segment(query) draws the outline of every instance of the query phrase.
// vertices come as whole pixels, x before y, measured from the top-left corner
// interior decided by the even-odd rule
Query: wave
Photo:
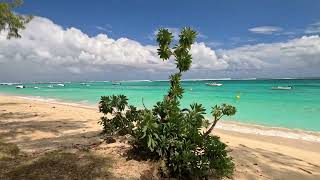
[[[216,128],[228,131],[238,132],[240,133],[260,135],[265,136],[269,136],[286,138],[290,139],[307,141],[320,143],[320,133],[318,132],[310,132],[302,130],[298,130],[272,127],[256,125],[229,121],[230,122],[221,122],[217,124]],[[30,100],[34,100],[48,103],[65,105],[70,106],[85,108],[91,109],[95,109],[98,107],[97,106],[93,104],[88,104],[90,103],[86,100],[75,102],[67,102],[62,100],[37,96],[13,96],[20,98]]]
[[[95,109],[97,108],[93,105],[90,105],[88,101],[86,100],[81,101],[77,102],[68,102],[62,101],[58,99],[42,97],[38,96],[13,96],[15,97],[23,99],[38,101],[43,102],[55,104],[66,105],[76,107],[87,108],[91,109]]]
[[[219,129],[230,131],[238,132],[240,133],[253,134],[265,136],[281,137],[284,138],[299,140],[314,142],[320,143],[320,134],[316,133],[309,133],[306,131],[295,130],[280,128],[271,128],[263,126],[254,125],[246,124],[241,123],[241,125],[233,123],[229,123],[223,122],[224,123],[220,123],[215,126]]]

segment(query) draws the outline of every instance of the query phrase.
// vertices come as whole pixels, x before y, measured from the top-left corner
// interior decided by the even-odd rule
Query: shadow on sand
[[[45,153],[34,155],[28,155],[21,153],[17,152],[18,148],[14,144],[8,143],[0,143],[0,179],[6,180],[23,179],[93,179],[119,179],[113,176],[108,171],[112,166],[113,161],[109,158],[100,156],[93,153],[82,151],[74,150],[70,151],[64,150],[57,150]]]
[[[235,159],[236,163],[235,179],[240,178],[251,179],[253,180],[258,178],[261,179],[291,179],[302,180],[300,179],[309,180],[307,179],[313,180],[320,179],[320,175],[319,174],[320,170],[319,166],[305,161],[300,159],[276,152],[266,150],[258,148],[251,148],[244,145],[240,145],[239,147],[235,147],[230,154]]]

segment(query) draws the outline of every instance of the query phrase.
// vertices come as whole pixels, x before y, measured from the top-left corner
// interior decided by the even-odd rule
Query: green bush
[[[183,96],[184,91],[181,85],[181,79],[182,73],[190,69],[192,61],[192,57],[190,53],[191,45],[195,42],[196,32],[189,28],[184,28],[179,35],[179,43],[171,49],[170,46],[173,38],[172,34],[166,29],[160,29],[157,38],[159,44],[158,53],[161,59],[166,60],[173,56],[175,59],[178,72],[170,76],[170,87],[167,94],[162,101],[156,103],[152,109],[146,109],[138,110],[133,106],[129,106],[126,97],[122,95],[116,96],[107,96],[101,97],[100,106],[100,111],[105,114],[101,119],[100,123],[103,125],[104,132],[111,135],[124,134],[128,133],[134,136],[133,146],[141,151],[148,152],[150,156],[157,157],[162,162],[161,171],[163,176],[171,177],[186,178],[206,178],[210,176],[214,176],[218,178],[232,175],[234,167],[231,157],[227,155],[226,145],[219,140],[219,137],[210,135],[217,122],[224,116],[230,116],[235,114],[237,110],[233,106],[224,104],[220,106],[213,106],[212,113],[214,120],[209,129],[203,134],[201,130],[204,125],[209,126],[208,120],[204,117],[206,110],[201,104],[191,104],[190,108],[180,109],[180,100]]]

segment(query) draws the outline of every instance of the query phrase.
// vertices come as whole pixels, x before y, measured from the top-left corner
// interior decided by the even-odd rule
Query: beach
[[[17,145],[21,151],[27,154],[38,155],[42,155],[49,152],[58,150],[69,151],[78,154],[84,149],[86,153],[94,153],[97,157],[111,159],[113,163],[108,163],[109,169],[108,168],[107,179],[117,179],[121,178],[134,179],[139,179],[143,173],[149,171],[153,166],[153,162],[133,159],[128,158],[125,152],[130,146],[124,142],[126,140],[108,144],[104,142],[100,135],[101,129],[100,125],[97,123],[101,115],[98,111],[97,107],[91,106],[79,106],[76,104],[70,104],[58,102],[49,102],[12,96],[0,95],[0,141],[4,143],[12,143]],[[233,179],[320,179],[320,141],[318,143],[319,133],[285,129],[242,124],[224,122],[217,125],[219,127],[212,132],[220,137],[229,147],[230,153],[236,165]],[[21,167],[16,166],[9,168],[7,166],[7,171],[14,172],[18,167],[21,173]],[[288,138],[282,134],[294,135]],[[234,127],[243,128],[239,132]],[[273,137],[269,134],[273,132],[277,132]],[[299,138],[309,136],[306,140]],[[24,169],[29,166],[23,165]],[[264,136],[261,132],[266,132]],[[31,161],[35,163],[38,161]]]
[[[182,85],[185,90],[181,103],[181,108],[189,108],[192,103],[200,103],[205,107],[208,119],[211,117],[211,107],[225,103],[235,106],[238,112],[230,118],[236,122],[254,124],[273,127],[279,127],[291,129],[299,129],[309,131],[320,131],[320,123],[319,119],[320,113],[320,79],[278,79],[256,80],[234,80],[217,80],[216,82],[224,85],[216,87],[205,85],[215,80],[186,80],[182,81]],[[28,97],[38,97],[50,101],[60,101],[64,102],[95,106],[99,100],[101,96],[122,94],[128,97],[128,103],[142,109],[144,104],[147,108],[151,108],[157,102],[162,100],[167,93],[169,85],[169,81],[121,81],[121,84],[115,85],[111,82],[62,82],[40,83],[22,83],[27,88],[17,89],[15,85],[0,85],[0,93]],[[271,90],[275,86],[286,86],[290,85],[294,88],[290,90]],[[57,85],[62,83],[64,86]]]

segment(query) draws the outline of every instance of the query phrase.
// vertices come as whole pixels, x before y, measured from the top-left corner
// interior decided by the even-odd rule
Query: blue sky
[[[177,0],[173,1],[167,0],[158,1],[152,0],[107,0],[109,1],[95,0],[86,1],[82,0],[75,1],[55,0],[26,0],[24,5],[16,11],[26,14],[28,13],[48,18],[56,23],[65,27],[75,27],[92,36],[101,33],[105,33],[114,38],[127,37],[145,44],[150,44],[155,42],[150,37],[154,31],[160,27],[166,27],[179,28],[187,26],[191,26],[200,32],[203,36],[198,39],[214,46],[219,45],[219,48],[229,48],[241,45],[248,44],[275,42],[286,40],[290,38],[301,36],[307,26],[320,20],[320,1],[316,0],[245,0],[238,1],[234,0],[203,0],[205,1]],[[271,26],[278,27],[282,29],[277,35],[268,35],[252,33],[248,29],[260,26]]]
[[[320,0],[235,0],[197,1],[186,0],[182,1],[120,0],[99,1],[95,0],[86,1],[46,0],[25,0],[25,3],[14,11],[20,14],[34,14],[34,19],[26,25],[26,29],[21,31],[22,39],[7,40],[4,32],[0,32],[0,81],[38,81],[107,80],[148,79],[167,79],[168,75],[175,69],[174,59],[164,62],[159,59],[154,35],[161,26],[167,28],[176,35],[182,27],[189,26],[197,30],[199,34],[196,42],[191,49],[193,60],[192,69],[182,78],[273,78],[296,77],[320,77]]]

